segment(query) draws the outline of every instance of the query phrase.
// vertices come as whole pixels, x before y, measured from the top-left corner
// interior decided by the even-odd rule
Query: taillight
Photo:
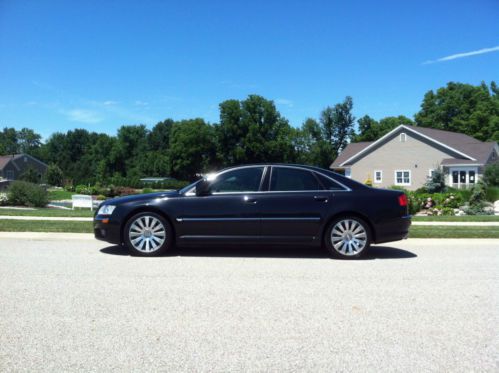
[[[400,206],[403,207],[407,206],[408,202],[406,194],[402,194],[398,196],[398,201]]]

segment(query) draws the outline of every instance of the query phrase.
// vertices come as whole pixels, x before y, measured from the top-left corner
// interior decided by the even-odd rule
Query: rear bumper
[[[117,221],[113,221],[109,216],[96,215],[93,222],[94,231],[94,235],[96,239],[104,241],[115,244],[121,244],[121,230],[120,225]]]
[[[397,218],[390,219],[380,223],[375,226],[375,242],[376,244],[406,239],[408,236],[411,223],[411,215],[408,215]]]

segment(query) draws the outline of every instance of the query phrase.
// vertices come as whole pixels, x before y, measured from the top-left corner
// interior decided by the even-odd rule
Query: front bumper
[[[375,230],[376,230],[375,241],[376,244],[407,239],[411,222],[412,215],[406,215],[404,216],[387,220],[376,225]]]
[[[121,226],[118,222],[114,220],[109,216],[99,215],[95,215],[93,223],[94,231],[94,235],[96,239],[104,241],[115,244],[122,244],[121,235]]]

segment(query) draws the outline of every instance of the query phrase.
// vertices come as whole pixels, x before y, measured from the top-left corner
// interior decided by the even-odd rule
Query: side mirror
[[[196,196],[206,196],[211,194],[210,188],[210,184],[206,179],[202,179],[196,186]]]

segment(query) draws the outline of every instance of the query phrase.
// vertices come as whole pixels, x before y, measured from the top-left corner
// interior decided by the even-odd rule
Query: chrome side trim
[[[253,217],[245,218],[234,218],[230,217],[224,218],[198,218],[180,217],[175,219],[178,222],[226,222],[249,221],[314,221],[321,222],[321,217],[273,217],[251,218]]]

